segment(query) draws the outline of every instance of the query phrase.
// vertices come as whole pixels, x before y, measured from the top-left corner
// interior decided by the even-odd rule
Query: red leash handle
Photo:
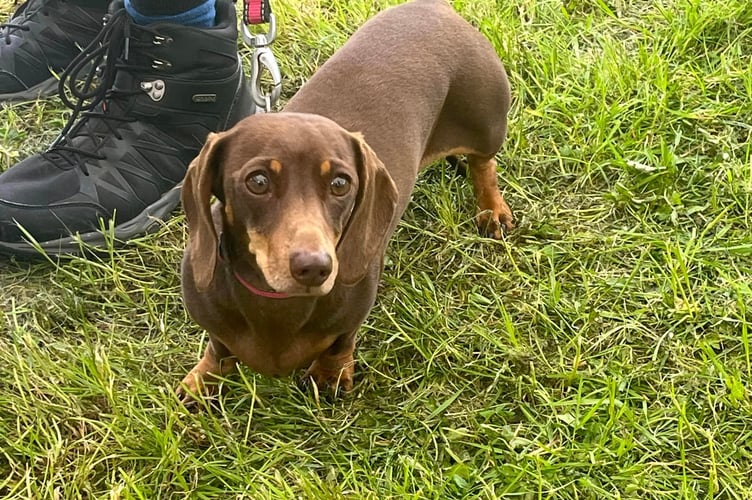
[[[244,6],[243,19],[245,24],[252,25],[261,24],[270,22],[271,8],[269,0],[244,0]]]

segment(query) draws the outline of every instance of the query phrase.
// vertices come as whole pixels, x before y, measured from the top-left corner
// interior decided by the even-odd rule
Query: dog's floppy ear
[[[360,134],[351,134],[358,162],[357,169],[359,181],[359,189],[354,208],[337,248],[337,255],[339,263],[338,280],[347,285],[357,283],[365,276],[374,259],[385,250],[390,229],[397,205],[398,193],[394,183],[387,170],[371,148],[365,142]]]
[[[188,246],[190,253],[189,265],[191,266],[197,289],[201,291],[205,290],[212,281],[216,264],[218,241],[211,214],[211,198],[218,173],[223,141],[226,134],[220,134],[210,133],[206,142],[199,154],[190,164],[182,186],[181,200],[185,212],[189,230]]]

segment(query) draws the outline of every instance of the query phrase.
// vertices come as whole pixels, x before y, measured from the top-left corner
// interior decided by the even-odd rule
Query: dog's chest
[[[311,362],[332,345],[341,332],[333,330],[326,331],[306,331],[300,328],[296,329],[285,322],[261,325],[257,321],[252,324],[247,324],[243,331],[237,332],[223,342],[240,361],[259,373],[269,376],[285,376],[295,370],[307,367]]]
[[[219,339],[239,361],[260,373],[269,376],[285,376],[295,370],[304,368],[331,346],[340,335],[353,331],[359,325],[340,309],[334,308],[329,304],[308,305],[295,299],[287,299],[272,302],[255,300],[237,304],[236,308],[227,309],[223,307],[214,310],[222,313],[213,315],[219,321],[204,325],[207,330]]]

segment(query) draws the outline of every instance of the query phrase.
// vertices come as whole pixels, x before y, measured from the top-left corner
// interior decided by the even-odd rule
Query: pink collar
[[[220,262],[226,263],[226,264],[232,271],[233,275],[240,284],[250,292],[255,295],[266,298],[277,299],[283,299],[290,298],[289,295],[279,292],[262,290],[253,286],[249,282],[242,278],[238,272],[230,265],[229,260],[225,258],[224,235],[220,233],[218,240],[218,254]]]
[[[255,287],[241,277],[238,272],[234,269],[232,269],[233,274],[238,282],[244,286],[247,290],[256,295],[262,297],[274,299],[285,299],[291,297],[288,295],[283,293],[272,291],[267,291],[259,289]]]

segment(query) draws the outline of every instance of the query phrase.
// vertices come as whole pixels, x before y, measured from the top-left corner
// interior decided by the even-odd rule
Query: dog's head
[[[323,295],[329,292],[337,279],[344,284],[356,283],[364,277],[373,262],[384,250],[396,205],[397,191],[386,169],[360,135],[348,132],[332,121],[319,116],[293,113],[252,115],[228,131],[210,136],[200,154],[190,165],[183,185],[182,200],[189,227],[188,258],[198,290],[206,289],[212,281],[218,254],[217,233],[211,218],[210,199],[213,193],[223,205],[223,231],[235,244],[247,249],[247,259],[259,268],[267,285],[275,290],[292,296]]]

